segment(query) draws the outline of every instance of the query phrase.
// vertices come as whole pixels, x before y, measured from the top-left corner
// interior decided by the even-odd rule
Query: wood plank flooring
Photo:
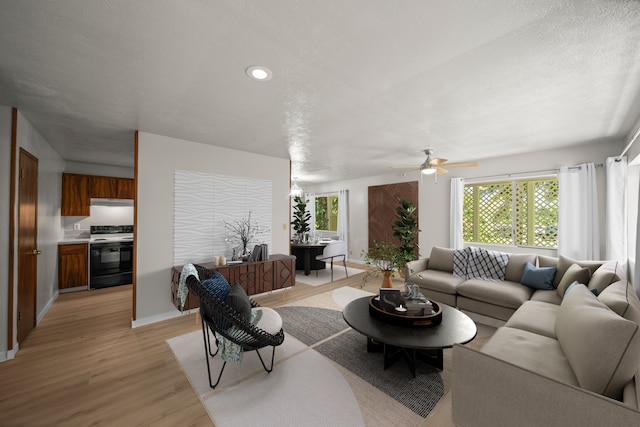
[[[200,328],[194,313],[132,330],[130,326],[132,295],[131,285],[105,289],[61,294],[44,318],[22,344],[15,359],[0,363],[0,426],[78,426],[99,425],[136,426],[140,425],[163,426],[214,426],[174,358],[165,340]],[[361,287],[361,276],[355,277],[316,287],[298,284],[291,289],[256,298],[261,305],[274,306],[292,302],[342,286]],[[371,279],[363,289],[376,292],[379,285],[378,279]],[[353,264],[358,269],[363,265]]]

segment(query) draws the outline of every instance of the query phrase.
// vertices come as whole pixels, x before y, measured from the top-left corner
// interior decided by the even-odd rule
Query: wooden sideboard
[[[288,287],[295,286],[295,256],[273,254],[267,261],[249,262],[215,267],[215,263],[200,263],[200,265],[212,271],[218,271],[225,277],[230,284],[240,283],[248,295],[254,295]],[[173,303],[178,309],[177,294],[182,266],[174,266],[171,271],[171,290]],[[190,291],[184,309],[190,309],[199,307],[199,299]]]

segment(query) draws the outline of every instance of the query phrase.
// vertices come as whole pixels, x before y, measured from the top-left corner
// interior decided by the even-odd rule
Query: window
[[[558,182],[556,177],[544,177],[546,178],[525,179],[497,182],[466,184],[464,188],[463,222],[463,238],[465,242],[472,242],[494,244],[553,248],[557,247],[558,219]]]
[[[329,195],[327,196],[316,196],[315,201],[315,229],[323,231],[337,231],[338,205],[338,195]]]

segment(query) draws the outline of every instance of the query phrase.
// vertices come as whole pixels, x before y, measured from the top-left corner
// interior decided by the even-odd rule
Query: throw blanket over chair
[[[333,266],[334,258],[338,258],[342,257],[342,261],[345,269],[345,273],[348,278],[346,262],[346,253],[347,249],[345,241],[333,241],[326,245],[324,249],[322,254],[316,256],[316,260],[321,261],[325,261],[330,259],[331,265],[331,281],[333,281]],[[318,270],[316,270],[316,277],[318,274]]]
[[[238,284],[230,286],[224,277],[217,272],[213,273],[206,268],[196,265],[197,277],[193,272],[186,277],[185,281],[188,288],[196,294],[200,301],[200,311],[205,352],[210,387],[215,388],[219,383],[227,361],[239,361],[244,351],[256,351],[264,369],[268,373],[272,372],[276,347],[284,342],[284,333],[282,329],[282,320],[277,312],[271,308],[261,307],[247,296],[243,288]],[[220,352],[224,362],[214,385],[212,380],[209,356],[214,357]],[[272,345],[272,357],[268,368],[258,350]],[[214,333],[216,351],[212,352],[210,331]]]

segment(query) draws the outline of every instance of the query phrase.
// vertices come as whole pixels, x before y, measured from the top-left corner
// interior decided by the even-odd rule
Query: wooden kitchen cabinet
[[[115,198],[122,199],[135,199],[135,183],[134,179],[122,178],[118,178],[117,187],[117,197]]]
[[[90,198],[96,198],[121,199],[135,199],[135,179],[88,175],[62,173],[62,189],[61,216],[90,216]]]
[[[66,216],[90,216],[89,177],[86,175],[62,173],[62,190],[61,211],[61,215]]]
[[[90,184],[89,189],[89,194],[91,198],[127,199],[133,199],[135,192],[134,179],[99,176],[90,176],[89,180]]]
[[[67,289],[82,286],[88,286],[89,277],[88,264],[88,243],[75,243],[71,244],[58,244],[59,266],[59,289]]]
[[[118,178],[114,177],[98,176],[90,176],[89,180],[90,184],[89,189],[89,194],[91,198],[118,198]]]

